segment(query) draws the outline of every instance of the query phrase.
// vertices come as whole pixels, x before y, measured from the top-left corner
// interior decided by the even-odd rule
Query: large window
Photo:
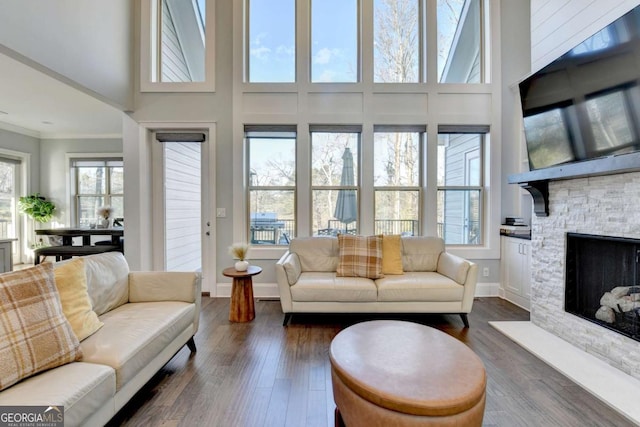
[[[248,156],[247,180],[248,184],[249,228],[249,240],[250,244],[269,245],[286,245],[296,234],[295,207],[296,194],[296,126],[245,126],[245,137]]]
[[[438,83],[483,83],[482,26],[482,0],[437,0],[437,41],[438,55],[437,59]]]
[[[360,160],[359,152],[361,128],[353,126],[311,126],[311,137],[312,230],[312,235],[336,235],[340,233],[347,233],[356,234],[358,229],[359,164]]]
[[[311,0],[311,82],[357,82],[359,78],[359,0]]]
[[[295,70],[295,50],[296,46],[295,35],[295,0],[247,0],[248,10],[248,24],[246,29],[248,42],[246,48],[248,53],[247,70],[247,81],[252,82],[295,82],[296,75]]]
[[[124,214],[123,205],[123,162],[121,158],[101,158],[95,159],[84,158],[71,160],[72,187],[74,188],[74,202],[75,222],[76,226],[88,226],[97,220],[97,209],[102,206],[112,206],[114,218],[122,218]]]
[[[212,91],[214,87],[214,47],[213,8],[207,8],[207,0],[141,0],[143,14],[141,40],[142,49],[141,54],[140,87],[142,91]]]
[[[421,168],[421,142],[424,137],[425,127],[391,126],[375,126],[374,131],[374,175],[375,207],[374,228],[375,234],[388,234],[419,235],[420,230]]]
[[[427,81],[426,62],[436,63],[437,76],[429,76],[428,80],[443,83],[484,83],[488,74],[483,48],[485,36],[484,19],[486,0],[306,0],[297,4],[309,9],[310,18],[300,25],[309,33],[297,41],[296,22],[296,0],[244,0],[244,44],[245,58],[244,81],[251,82],[274,83],[304,81],[308,79],[314,83],[352,83],[362,81],[362,75],[376,83],[418,83]],[[437,56],[427,59],[427,25],[435,26]],[[302,55],[309,66],[309,76],[296,76],[296,54]],[[373,62],[367,54],[369,47],[373,47]],[[435,13],[427,14],[433,5]],[[363,57],[370,63],[362,64]]]
[[[462,127],[456,127],[450,130],[440,130],[438,137],[438,166],[437,170],[438,200],[437,210],[438,234],[448,244],[479,245],[483,243],[483,206],[482,208],[484,186],[483,181],[483,148],[486,137],[486,129],[466,129]]]
[[[423,3],[419,0],[374,0],[374,81],[384,83],[395,83],[416,82],[420,81],[421,40],[421,33],[423,20],[421,7]]]

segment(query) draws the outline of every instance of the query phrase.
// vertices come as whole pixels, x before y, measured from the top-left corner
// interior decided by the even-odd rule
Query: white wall
[[[50,74],[113,105],[125,110],[131,110],[133,98],[132,61],[133,37],[133,2],[129,0],[88,0],[80,1],[62,0],[52,1],[30,0],[10,0],[2,2],[0,17],[0,51]]]
[[[532,71],[537,71],[636,6],[640,4],[639,0],[613,0],[601,1],[573,0],[531,0],[531,57]]]
[[[530,19],[530,0],[501,0],[502,14],[502,59],[501,63],[503,83],[502,100],[502,134],[503,140],[501,157],[502,169],[502,180],[505,184],[502,191],[502,221],[505,216],[522,216],[530,225],[531,211],[531,195],[518,186],[506,184],[509,175],[522,172],[528,170],[527,158],[522,127],[522,119],[519,92],[517,83],[530,72],[531,64],[529,47],[531,43],[529,27]]]
[[[121,156],[123,151],[122,140],[118,139],[43,139],[40,144],[41,161],[39,165],[40,171],[40,192],[55,203],[57,207],[55,221],[70,227],[70,208],[69,165],[66,155],[70,153],[114,153]]]
[[[24,191],[28,194],[40,191],[40,143],[39,139],[29,136],[1,129],[0,130],[0,149],[4,149],[29,154],[31,159],[31,167],[28,186]]]

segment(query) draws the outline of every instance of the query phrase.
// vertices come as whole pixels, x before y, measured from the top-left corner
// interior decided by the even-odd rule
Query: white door
[[[171,132],[156,132],[156,141],[153,146],[154,174],[154,229],[162,233],[155,233],[154,246],[154,266],[155,270],[174,271],[194,271],[202,273],[203,289],[209,289],[208,280],[214,276],[214,272],[209,271],[210,250],[211,220],[208,216],[209,208],[209,148],[208,136],[202,132],[185,131],[176,135],[177,142],[170,140]],[[192,133],[194,141],[185,140]],[[197,140],[204,134],[204,141]]]

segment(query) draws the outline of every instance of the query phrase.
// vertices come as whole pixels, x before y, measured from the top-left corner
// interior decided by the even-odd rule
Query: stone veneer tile
[[[531,298],[531,321],[539,326],[634,377],[640,379],[640,342],[633,340],[570,314],[564,312],[565,233],[570,232],[636,238],[640,238],[640,172],[549,182],[549,217],[534,217],[532,221]]]

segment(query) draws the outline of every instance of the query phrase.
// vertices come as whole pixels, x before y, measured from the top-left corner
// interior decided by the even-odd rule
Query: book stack
[[[504,225],[517,226],[526,226],[526,225],[523,218],[519,217],[507,217],[506,216]]]

